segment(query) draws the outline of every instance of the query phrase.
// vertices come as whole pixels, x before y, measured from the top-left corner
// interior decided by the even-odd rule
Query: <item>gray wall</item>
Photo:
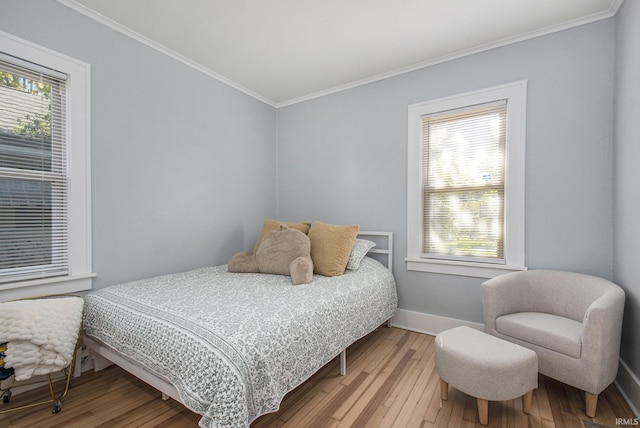
[[[481,279],[406,271],[404,259],[406,255],[407,105],[414,103],[524,79],[528,80],[526,151],[526,261],[527,267],[570,270],[612,278],[612,138],[614,19],[588,25],[484,52],[295,105],[278,109],[278,216],[286,220],[319,220],[341,224],[360,223],[364,230],[393,230],[396,238],[394,272],[398,283],[400,308],[469,321],[482,322],[480,290]]]
[[[615,199],[614,236],[614,280],[626,290],[626,302],[624,318],[621,358],[640,379],[640,227],[639,223],[640,201],[638,185],[640,181],[640,41],[640,1],[625,1],[617,16],[615,111],[615,147],[614,165]],[[636,403],[640,403],[640,392],[637,392]]]
[[[201,266],[225,263],[234,252],[251,248],[265,217],[274,216],[276,207],[275,170],[275,109],[227,86],[175,60],[77,13],[53,0],[3,0],[0,16],[0,30],[90,63],[92,70],[92,201],[93,250],[94,288],[139,278]]]
[[[640,327],[640,233],[637,225],[640,137],[637,125],[640,64],[640,32],[633,23],[640,21],[640,3],[626,1],[616,18],[503,47],[295,105],[276,110],[51,0],[3,0],[0,29],[92,64],[92,157],[93,259],[96,288],[128,280],[225,262],[232,253],[251,248],[265,216],[290,220],[319,220],[338,224],[359,223],[364,230],[392,230],[396,237],[395,275],[399,286],[400,308],[481,323],[480,279],[410,272],[405,269],[406,242],[407,106],[413,103],[523,79],[528,79],[526,178],[526,262],[529,268],[565,269],[612,278],[627,290],[622,357],[637,377],[640,373],[640,349],[637,338]],[[612,194],[615,176],[615,217]],[[614,40],[616,48],[614,92]],[[616,114],[613,120],[614,93]]]

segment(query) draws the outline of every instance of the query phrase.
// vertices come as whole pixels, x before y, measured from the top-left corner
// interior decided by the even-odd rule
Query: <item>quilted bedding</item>
[[[87,334],[174,385],[185,405],[202,416],[200,427],[247,427],[257,416],[277,410],[284,395],[304,381],[348,346],[373,330],[392,316],[397,308],[396,286],[391,272],[376,260],[366,257],[357,271],[346,271],[343,276],[332,278],[316,275],[310,284],[293,286],[288,276],[241,273],[228,273],[226,265],[200,269],[112,286],[93,292],[85,297],[84,327]]]

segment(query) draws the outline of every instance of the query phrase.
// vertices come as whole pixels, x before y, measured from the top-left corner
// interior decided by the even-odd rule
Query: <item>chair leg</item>
[[[596,414],[598,395],[599,394],[593,394],[585,391],[585,396],[586,412],[587,416],[594,418]]]
[[[440,385],[441,399],[446,401],[447,399],[448,401],[448,383],[442,379],[440,379]]]
[[[530,413],[532,401],[533,394],[533,390],[532,390],[523,395],[522,398],[522,402],[523,412],[527,414]]]
[[[489,404],[488,400],[477,398],[477,402],[478,412],[480,423],[481,425],[486,426],[488,423],[488,410]]]

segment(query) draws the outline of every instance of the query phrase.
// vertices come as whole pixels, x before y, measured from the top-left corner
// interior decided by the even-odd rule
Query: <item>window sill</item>
[[[404,258],[407,263],[407,270],[453,275],[465,276],[483,278],[490,278],[510,272],[517,271],[527,270],[526,266],[504,265],[443,260],[414,258]]]
[[[63,294],[80,292],[92,289],[92,278],[96,276],[95,272],[94,273],[82,274],[49,278],[19,282],[0,284],[0,301],[7,301],[29,297],[53,294]]]

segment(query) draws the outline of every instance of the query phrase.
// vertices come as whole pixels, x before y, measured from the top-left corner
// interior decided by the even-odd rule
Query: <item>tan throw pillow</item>
[[[305,234],[308,234],[311,224],[311,222],[302,222],[296,223],[290,222],[286,222],[270,219],[266,219],[263,224],[263,226],[257,241],[252,252],[256,252],[265,235],[270,232],[275,230],[279,230],[280,224],[286,224],[289,228],[301,231]]]
[[[347,265],[352,248],[359,230],[359,224],[342,226],[327,224],[317,221],[312,224],[308,235],[311,241],[311,257],[313,261],[314,269],[314,273],[320,274],[326,276],[338,276],[343,274]]]

